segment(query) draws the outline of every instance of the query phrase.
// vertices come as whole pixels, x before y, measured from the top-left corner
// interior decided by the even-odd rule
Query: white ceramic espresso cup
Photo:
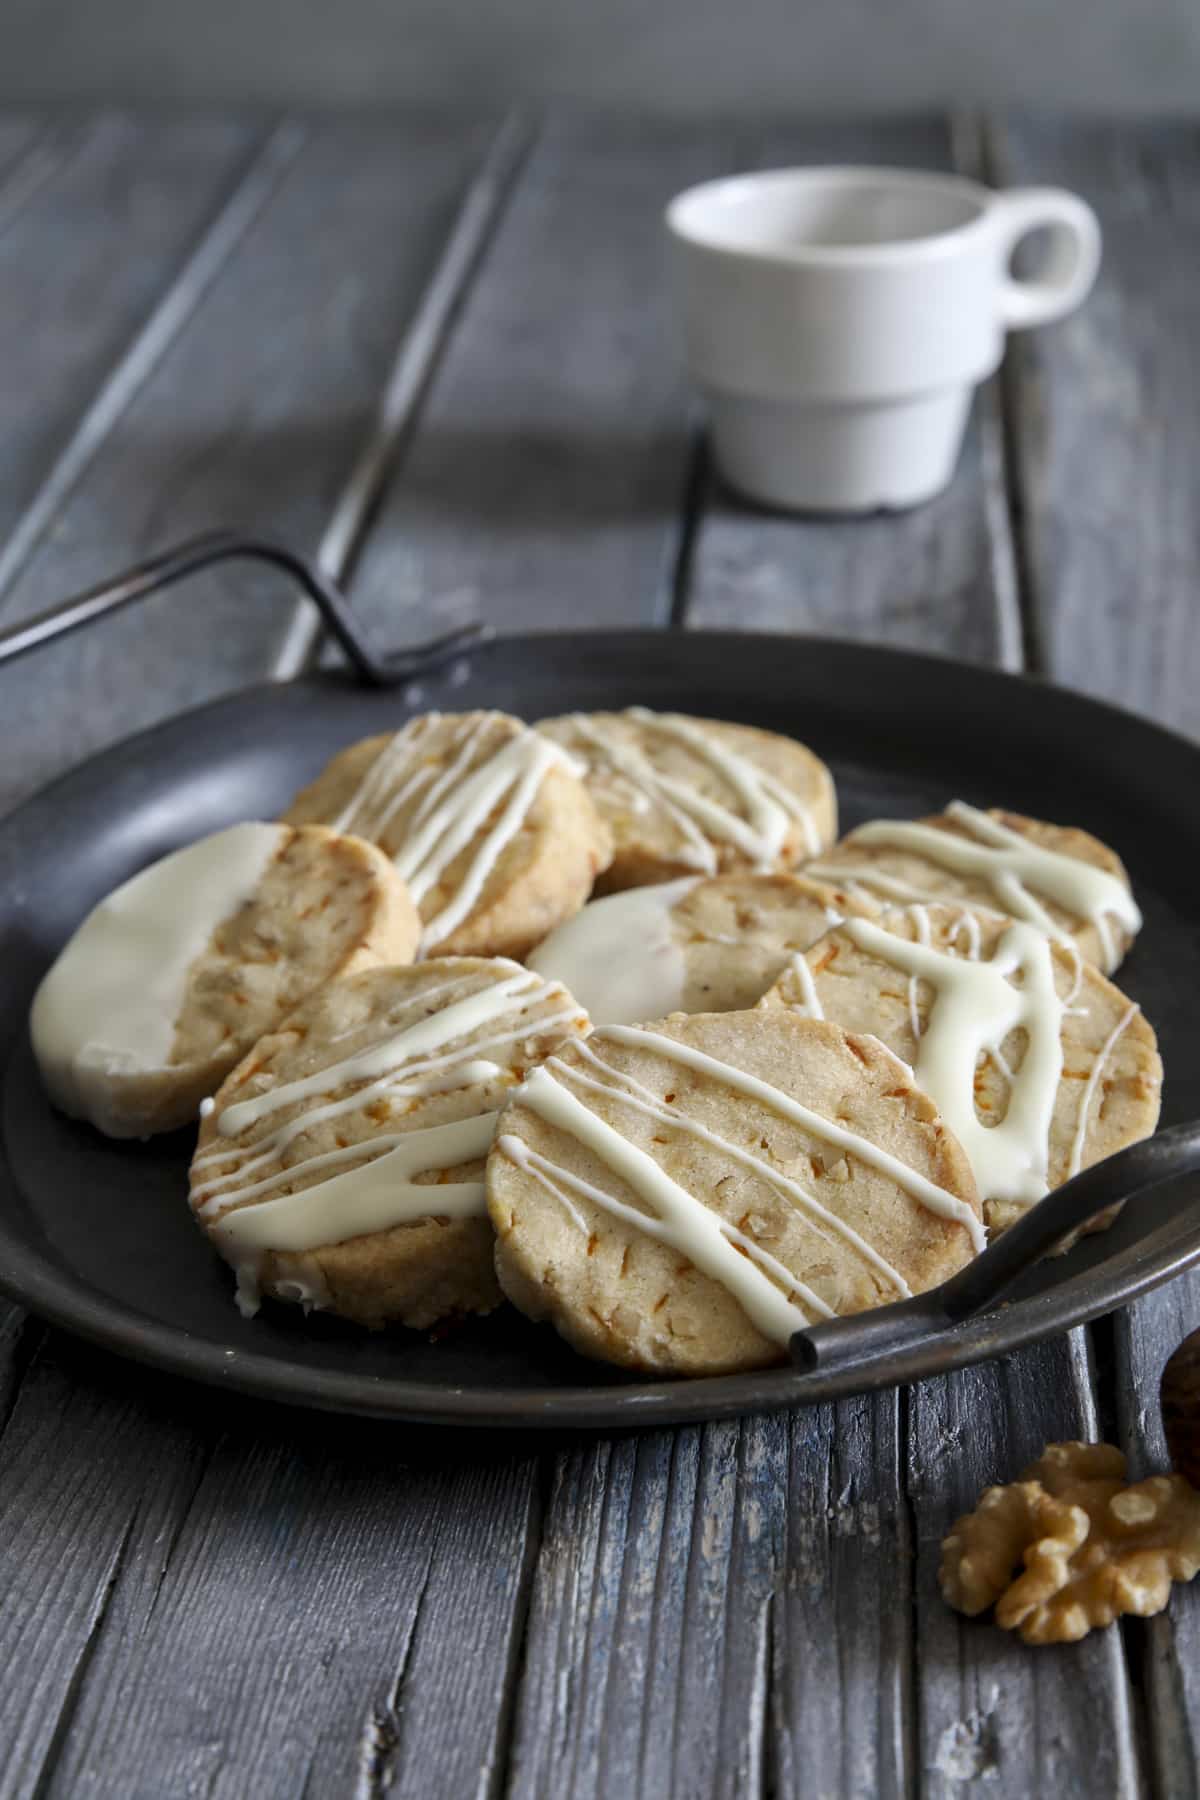
[[[942,490],[954,470],[974,388],[1002,361],[1006,331],[1059,319],[1086,298],[1098,268],[1101,234],[1093,211],[1076,195],[1050,187],[997,192],[953,175],[869,167],[786,169],[710,182],[678,195],[665,213],[690,371],[709,401],[715,459],[732,486],[760,502],[787,509],[851,512],[914,506]],[[1044,265],[1036,280],[1015,280],[1008,266],[1018,241],[1040,227],[1050,234]]]

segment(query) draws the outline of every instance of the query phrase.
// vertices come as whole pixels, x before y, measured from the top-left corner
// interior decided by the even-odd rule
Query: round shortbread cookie
[[[394,859],[422,913],[422,955],[524,955],[561,921],[581,908],[611,854],[610,837],[569,757],[518,720],[496,711],[457,715],[426,714],[412,720],[398,732],[361,741],[338,753],[312,784],[297,795],[284,816],[290,824],[319,820],[370,839]]]
[[[216,1247],[237,1271],[239,1306],[253,1312],[260,1292],[332,1311],[370,1327],[394,1321],[422,1329],[448,1316],[490,1311],[498,1302],[482,1172],[498,1108],[530,1067],[589,1022],[567,991],[506,960],[434,959],[408,968],[377,968],[327,986],[259,1042],[225,1082],[203,1121],[190,1179],[192,1208]]]
[[[689,1013],[739,1010],[754,1006],[791,960],[847,915],[878,916],[882,909],[868,897],[857,898],[842,889],[789,874],[735,874],[708,878],[686,877],[679,881],[629,889],[593,901],[552,933],[527,960],[527,966],[565,983],[596,1023],[633,1023],[678,1011]]]
[[[1163,1073],[1153,1030],[1138,1008],[1087,961],[1075,944],[1050,940],[1029,925],[947,904],[893,908],[878,924],[848,920],[810,949],[801,968],[788,969],[762,1003],[764,1010],[783,1005],[836,1021],[850,1031],[871,1032],[910,1066],[971,1159],[990,1230],[1003,1231],[1049,1189],[1156,1129]]]
[[[836,798],[829,770],[808,748],[793,739],[744,725],[631,708],[621,713],[572,714],[540,722],[538,729],[561,744],[586,768],[585,781],[613,836],[614,860],[596,883],[599,894],[693,874],[712,875],[736,870],[779,871],[794,867],[832,842],[837,830]]]
[[[802,1020],[784,1010],[677,1016],[644,1028],[605,1026],[536,1069],[502,1115],[487,1170],[489,1212],[497,1234],[496,1267],[504,1292],[531,1319],[547,1319],[581,1353],[645,1372],[698,1375],[765,1366],[785,1359],[789,1335],[805,1323],[886,1303],[941,1282],[969,1261],[983,1238],[976,1192],[965,1157],[903,1065],[873,1039],[858,1039],[829,1024]]]
[[[844,883],[851,892],[866,892],[885,903],[942,901],[970,905],[980,913],[1024,918],[1050,932],[1073,936],[1086,959],[1109,974],[1115,971],[1142,923],[1124,866],[1117,854],[1089,833],[997,809],[985,812],[955,801],[943,813],[917,821],[878,820],[855,829],[804,871],[815,879]]]
[[[248,823],[218,832],[153,864],[113,892],[89,914],[48,972],[35,997],[31,1018],[32,1040],[46,1086],[58,1107],[115,1137],[146,1136],[194,1122],[198,1109],[255,1041],[325,981],[382,962],[407,963],[416,951],[420,923],[402,878],[381,851],[360,839],[315,826]]]

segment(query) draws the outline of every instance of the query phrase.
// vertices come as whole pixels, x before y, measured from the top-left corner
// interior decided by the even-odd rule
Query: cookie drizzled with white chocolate
[[[807,1322],[906,1297],[960,1268],[983,1244],[977,1197],[964,1156],[901,1064],[873,1040],[850,1038],[837,1027],[768,1014],[734,1013],[671,1018],[649,1028],[605,1027],[535,1069],[502,1116],[488,1168],[489,1210],[498,1235],[497,1267],[503,1287],[524,1311],[551,1319],[577,1348],[620,1362],[689,1374],[777,1360],[792,1333]]]
[[[852,830],[832,851],[806,866],[806,875],[863,889],[888,902],[956,901],[1030,923],[1054,939],[1074,937],[1085,957],[1111,975],[1141,926],[1141,916],[1119,858],[1090,834],[999,811],[985,812],[955,800],[938,817],[916,822],[877,820]]]
[[[260,1044],[227,1081],[206,1114],[191,1174],[191,1199],[197,1217],[237,1272],[242,1310],[255,1310],[260,1287],[314,1304],[331,1304],[324,1291],[332,1280],[338,1287],[337,1308],[369,1323],[387,1317],[428,1324],[446,1311],[482,1309],[495,1301],[481,1164],[492,1142],[498,1108],[535,1061],[587,1026],[586,1017],[565,989],[509,962],[446,958],[407,969],[383,969],[328,988]],[[421,1247],[422,1226],[437,1245]]]
[[[1073,940],[1052,938],[1032,924],[943,904],[916,903],[892,909],[878,922],[852,918],[830,932],[782,976],[761,1004],[831,1018],[854,1030],[869,1030],[912,1067],[917,1083],[930,1094],[971,1160],[990,1227],[1001,1228],[1083,1167],[1152,1132],[1158,1116],[1161,1073],[1153,1032],[1135,1005],[1082,958]]]

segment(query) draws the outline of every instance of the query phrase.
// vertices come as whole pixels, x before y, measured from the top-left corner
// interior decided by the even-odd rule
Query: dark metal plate
[[[1014,1349],[1114,1308],[1200,1259],[1197,1185],[1182,1181],[1126,1213],[1113,1230],[1032,1271],[1005,1306],[917,1350],[821,1375],[781,1370],[687,1382],[629,1380],[574,1356],[549,1329],[531,1326],[508,1309],[434,1344],[415,1334],[368,1334],[271,1304],[252,1322],[236,1314],[229,1275],[192,1223],[184,1197],[188,1134],[134,1146],[113,1143],[54,1114],[41,1094],[24,1023],[33,987],[56,948],[103,893],[163,852],[242,817],[271,817],[338,746],[428,708],[500,707],[526,716],[639,703],[743,720],[802,737],[833,764],[846,826],[873,815],[913,816],[957,796],[1081,824],[1116,844],[1127,861],[1147,919],[1144,936],[1120,976],[1158,1030],[1167,1072],[1164,1123],[1200,1116],[1200,1042],[1194,1026],[1200,959],[1194,895],[1200,859],[1200,749],[1156,726],[1079,696],[989,670],[835,642],[735,634],[588,633],[497,640],[403,693],[371,692],[333,675],[243,693],[131,740],[68,775],[0,824],[0,1015],[5,1033],[0,1194],[0,1287],[41,1315],[123,1353],[185,1375],[294,1403],[400,1418],[511,1426],[632,1424],[712,1417],[819,1400],[920,1377]]]

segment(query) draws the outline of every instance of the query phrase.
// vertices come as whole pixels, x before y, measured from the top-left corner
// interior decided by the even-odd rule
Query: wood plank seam
[[[21,1309],[14,1306],[6,1310],[0,1325],[0,1449],[17,1402],[23,1381],[44,1347],[47,1328]]]
[[[1018,414],[1022,389],[1020,366],[1022,351],[1019,339],[1009,345],[997,380],[1004,491],[1006,497],[1015,577],[1022,661],[1014,666],[1039,675],[1046,672],[1046,649],[1039,623],[1034,576],[1023,493],[1018,435]],[[991,186],[1004,187],[1011,182],[1011,172],[1007,169],[995,120],[982,120],[979,149],[979,178]]]
[[[421,408],[458,315],[537,136],[534,120],[524,108],[514,108],[504,119],[465,197],[416,312],[403,334],[372,425],[333,510],[316,553],[323,572],[339,583],[347,582],[379,496],[417,426]],[[271,673],[277,681],[290,679],[317,663],[325,634],[310,602],[301,599],[287,628]]]
[[[309,132],[302,125],[285,119],[271,130],[253,154],[233,190],[196,247],[94,397],[73,434],[12,531],[0,555],[0,609],[14,581],[51,524],[56,513],[101,448],[112,429],[192,315],[301,150]]]
[[[514,1728],[517,1700],[524,1677],[529,1626],[536,1572],[543,1540],[543,1531],[553,1473],[553,1453],[541,1452],[536,1459],[536,1478],[529,1498],[528,1527],[524,1540],[521,1567],[518,1577],[507,1661],[502,1683],[503,1700],[496,1724],[495,1742],[496,1752],[491,1767],[483,1770],[479,1793],[481,1800],[499,1800],[511,1790],[513,1775]]]
[[[697,536],[712,478],[710,453],[706,433],[701,422],[697,419],[686,466],[675,543],[668,550],[667,564],[669,573],[661,612],[663,624],[672,629],[684,628],[690,597],[693,560]]]
[[[37,1800],[49,1790],[71,1726],[91,1663],[96,1653],[114,1595],[138,1521],[138,1509],[136,1505],[112,1556],[83,1642],[79,1648],[49,1741],[38,1769],[36,1783],[32,1791],[32,1800]]]
[[[434,1559],[440,1533],[435,1531],[431,1536],[410,1623],[401,1646],[394,1674],[381,1701],[372,1704],[359,1736],[357,1763],[356,1800],[384,1800],[402,1758],[403,1730],[403,1692],[408,1669],[432,1575]]]
[[[1018,553],[1012,447],[1007,430],[1004,369],[981,386],[975,401],[980,412],[982,473],[985,514],[989,530],[991,586],[998,627],[997,662],[1005,670],[1016,673],[1028,667],[1028,635],[1030,627],[1022,597],[1028,591]],[[957,171],[973,180],[990,184],[995,180],[989,158],[986,118],[973,112],[953,111],[950,118],[951,155]]]
[[[921,1716],[922,1693],[917,1674],[920,1667],[919,1612],[917,1601],[917,1558],[919,1531],[916,1503],[905,1473],[912,1465],[914,1432],[911,1388],[900,1388],[898,1396],[896,1483],[899,1503],[897,1518],[898,1550],[905,1566],[908,1615],[907,1657],[900,1673],[901,1703],[897,1720],[900,1742],[894,1746],[896,1767],[899,1772],[903,1800],[919,1794],[918,1749],[924,1738]]]
[[[175,1555],[181,1544],[184,1531],[209,1470],[214,1461],[220,1440],[215,1436],[206,1443],[196,1464],[190,1490],[174,1518],[146,1614],[145,1625],[149,1625],[155,1614],[164,1585]],[[137,1520],[135,1511],[131,1525]]]

